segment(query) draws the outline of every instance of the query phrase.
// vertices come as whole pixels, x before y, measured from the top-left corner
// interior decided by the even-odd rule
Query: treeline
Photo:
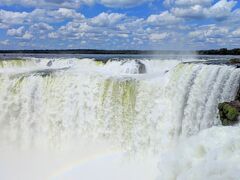
[[[221,49],[204,50],[194,51],[179,51],[165,50],[167,51],[159,50],[160,51],[152,50],[106,50],[86,49],[76,49],[56,50],[0,50],[0,53],[3,54],[17,53],[24,54],[128,54],[132,55],[137,54],[171,54],[175,55],[182,54],[191,54],[196,53],[202,55],[240,55],[240,48],[232,49],[223,48]]]
[[[198,54],[203,55],[240,55],[240,48],[232,49],[223,48],[221,49],[205,50],[196,51],[198,52]]]
[[[64,49],[62,50],[0,50],[0,53],[23,53],[40,54],[138,54],[143,52],[143,51],[133,50],[104,50],[86,49]],[[148,53],[148,51],[144,51],[144,52]]]
[[[70,49],[64,50],[65,49],[61,50],[0,50],[0,53],[13,53],[32,54],[131,54],[154,54],[187,54],[194,53],[191,51],[182,51],[164,50],[166,51],[161,50],[157,51],[158,50],[106,50],[88,49]]]
[[[105,50],[87,49],[68,49],[66,50],[0,50],[0,53],[5,53],[7,54],[12,53],[31,54],[128,54],[132,55],[137,54],[181,54],[189,54],[193,52],[188,51],[173,51],[169,50],[163,51],[164,50],[159,51],[153,50]]]

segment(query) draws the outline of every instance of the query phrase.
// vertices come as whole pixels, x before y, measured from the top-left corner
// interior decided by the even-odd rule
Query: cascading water
[[[71,59],[67,60],[61,59],[54,60],[44,59],[29,59],[25,60],[10,60],[1,62],[0,75],[0,147],[13,146],[19,148],[39,148],[50,149],[76,146],[76,142],[81,138],[96,139],[107,139],[113,144],[131,152],[140,151],[150,151],[156,153],[170,147],[173,142],[198,134],[202,130],[221,125],[218,115],[217,105],[221,102],[233,100],[238,90],[240,78],[240,70],[234,67],[222,65],[209,65],[198,63],[182,63],[176,60],[168,61],[133,60],[119,61],[110,61],[105,64],[88,59]]]

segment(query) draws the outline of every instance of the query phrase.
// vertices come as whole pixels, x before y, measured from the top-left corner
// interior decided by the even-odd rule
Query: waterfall
[[[240,70],[234,67],[222,65],[207,65],[199,63],[182,63],[176,60],[164,61],[136,60],[127,60],[123,63],[119,61],[110,61],[105,64],[88,59],[62,59],[52,60],[49,68],[49,59],[27,59],[25,60],[10,60],[1,62],[0,75],[0,146],[11,143],[23,147],[57,147],[73,141],[77,137],[106,138],[128,149],[134,150],[143,149],[151,149],[156,151],[172,140],[197,134],[204,129],[221,125],[218,115],[217,105],[221,102],[233,100],[238,89],[240,77]],[[139,62],[144,65],[145,71],[140,75],[138,71]]]

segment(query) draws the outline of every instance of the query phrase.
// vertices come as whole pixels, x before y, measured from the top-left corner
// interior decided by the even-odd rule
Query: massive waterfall
[[[182,139],[193,138],[203,131],[215,126],[221,126],[217,108],[218,103],[233,100],[238,90],[240,78],[240,70],[234,67],[223,65],[207,65],[203,63],[191,63],[174,60],[163,61],[151,60],[135,60],[129,59],[110,61],[105,63],[88,59],[45,59],[27,58],[23,60],[6,60],[0,62],[0,147],[13,146],[20,149],[38,148],[49,149],[69,147],[74,146],[83,138],[95,140],[99,139],[106,140],[128,152],[146,151],[156,154]],[[178,176],[168,176],[161,174],[158,179],[170,179]],[[139,73],[139,65],[144,65],[145,69],[144,73]]]

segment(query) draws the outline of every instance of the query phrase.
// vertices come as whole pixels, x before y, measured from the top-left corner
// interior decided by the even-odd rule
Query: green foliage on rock
[[[228,61],[232,64],[236,64],[240,63],[240,59],[238,58],[233,58],[235,59],[231,59]]]
[[[238,107],[237,107],[232,103],[233,104],[226,102],[222,103],[220,103],[218,107],[219,111],[220,117],[221,120],[223,125],[226,126],[235,124],[238,120],[238,116],[240,115]]]

